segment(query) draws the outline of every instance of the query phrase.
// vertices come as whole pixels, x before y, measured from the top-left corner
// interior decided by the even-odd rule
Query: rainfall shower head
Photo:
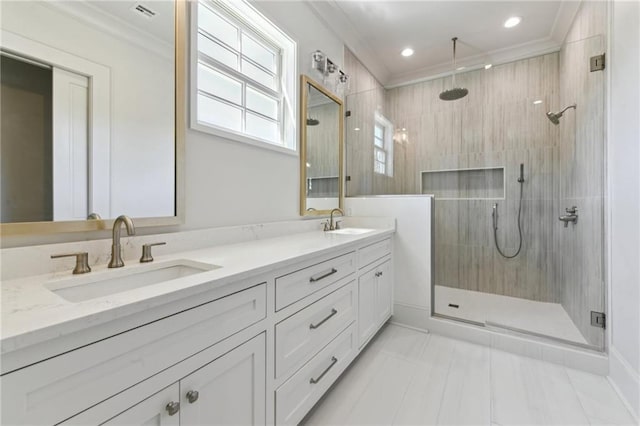
[[[306,123],[309,126],[315,126],[319,124],[320,123],[318,119],[312,118],[307,118]]]
[[[576,104],[574,104],[566,107],[562,110],[559,112],[552,112],[550,111],[546,113],[547,118],[555,125],[559,125],[559,120],[563,115],[566,110],[571,108],[576,109]]]
[[[456,87],[455,74],[456,76],[456,47],[457,37],[452,38],[453,46],[453,63],[452,84],[452,88],[444,91],[440,93],[439,98],[445,101],[450,101],[460,99],[464,97],[468,94],[468,89]]]

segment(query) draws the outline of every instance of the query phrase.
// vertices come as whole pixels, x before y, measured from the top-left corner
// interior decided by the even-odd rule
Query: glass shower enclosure
[[[381,88],[352,93],[346,97],[346,109],[352,113],[346,120],[347,196],[398,194],[432,194],[435,199],[435,273],[432,314],[511,333],[523,333],[596,350],[604,349],[604,333],[600,323],[605,309],[604,258],[605,145],[604,94],[605,72],[590,70],[591,58],[605,52],[604,37],[596,36],[564,44],[560,51],[457,75],[459,85],[470,90],[467,97],[451,102],[440,101],[438,94],[450,85],[450,79],[441,78],[385,90]],[[574,104],[559,117],[555,114]]]

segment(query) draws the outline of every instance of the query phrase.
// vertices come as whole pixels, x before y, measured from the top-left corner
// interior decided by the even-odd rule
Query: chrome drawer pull
[[[331,364],[319,375],[317,379],[311,378],[310,381],[311,384],[317,384],[333,366],[337,363],[338,359],[336,357],[332,356],[331,360]]]
[[[319,281],[325,278],[338,272],[337,269],[333,268],[331,268],[331,270],[317,277],[310,277],[309,282],[311,283]]]
[[[327,321],[332,317],[337,314],[338,311],[334,308],[332,308],[331,313],[325,318],[318,323],[316,324],[310,324],[309,327],[311,329],[316,329],[326,322]]]

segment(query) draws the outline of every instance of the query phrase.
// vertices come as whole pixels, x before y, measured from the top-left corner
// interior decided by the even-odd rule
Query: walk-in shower
[[[604,71],[590,71],[590,58],[603,53],[605,45],[602,35],[564,43],[560,51],[456,74],[454,87],[466,87],[464,102],[443,102],[438,95],[452,88],[452,75],[389,89],[377,88],[347,94],[345,107],[351,114],[346,119],[347,197],[392,194],[429,194],[434,197],[433,242],[432,314],[450,320],[463,321],[498,332],[515,333],[600,350],[604,347],[604,332],[597,322],[590,322],[605,313],[604,282]],[[380,173],[376,162],[388,162],[394,173]],[[389,135],[388,143],[376,142],[376,132]]]

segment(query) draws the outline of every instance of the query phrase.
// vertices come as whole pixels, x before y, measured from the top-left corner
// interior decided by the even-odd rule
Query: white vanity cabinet
[[[211,281],[200,284],[208,289],[183,296],[146,310],[89,327],[3,355],[3,361],[11,361],[0,378],[2,390],[1,423],[9,425],[185,425],[286,425],[299,423],[337,379],[392,314],[393,272],[392,241],[387,232],[380,236],[341,244],[333,236],[323,235],[331,244],[323,250],[306,254],[300,260],[245,273],[242,278],[220,282]]]

